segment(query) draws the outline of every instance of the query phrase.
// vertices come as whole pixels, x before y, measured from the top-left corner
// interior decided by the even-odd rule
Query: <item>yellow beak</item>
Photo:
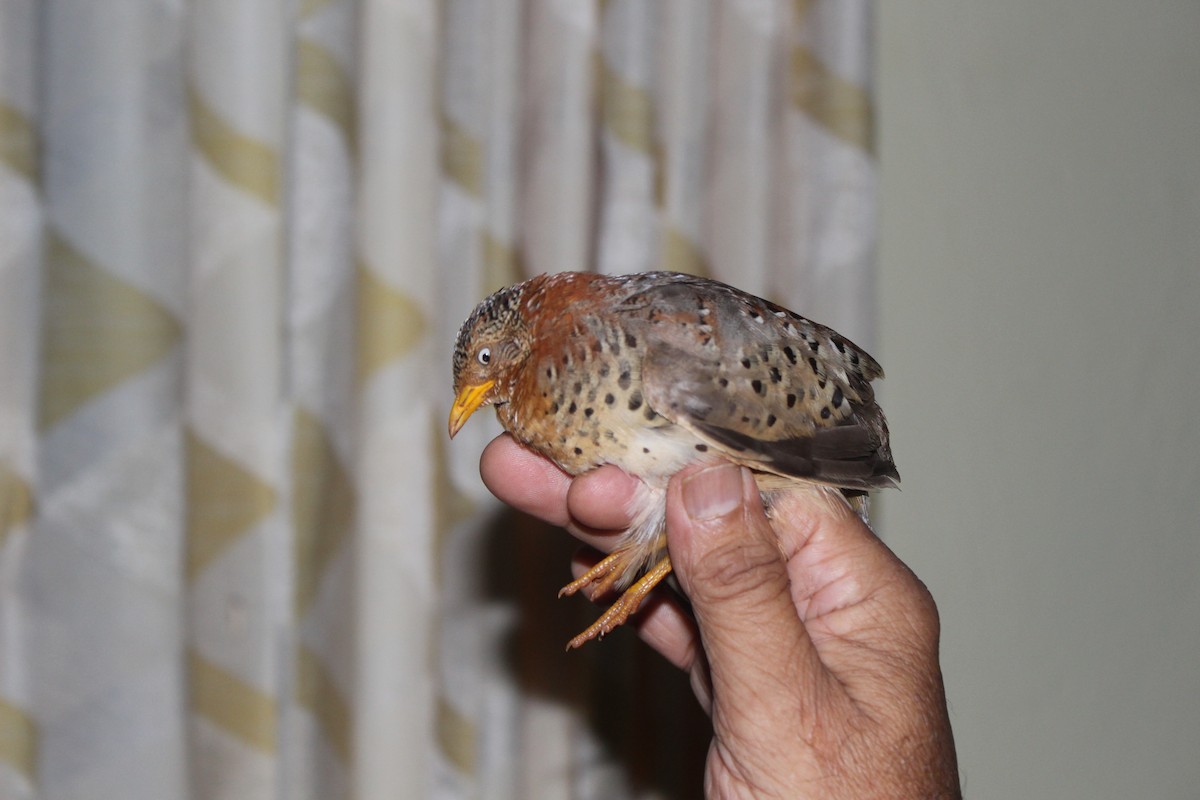
[[[482,404],[487,393],[494,386],[495,380],[490,380],[478,385],[467,385],[458,393],[451,410],[449,418],[449,434],[452,439],[469,418]]]

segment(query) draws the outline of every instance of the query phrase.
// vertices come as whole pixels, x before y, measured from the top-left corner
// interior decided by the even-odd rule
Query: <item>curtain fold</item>
[[[871,343],[876,171],[870,110],[870,3],[766,0],[446,0],[0,0],[0,799],[192,798],[591,798],[698,797],[709,729],[685,682],[626,630],[569,654],[561,646],[595,614],[584,602],[555,600],[574,546],[567,535],[500,508],[478,482],[477,457],[497,425],[475,419],[451,445],[445,435],[450,347],[459,324],[484,294],[536,272],[685,270],[733,282]]]

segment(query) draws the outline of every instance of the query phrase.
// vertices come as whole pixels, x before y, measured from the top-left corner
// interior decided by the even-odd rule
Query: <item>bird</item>
[[[628,620],[655,586],[672,572],[665,531],[666,488],[670,477],[691,464],[728,461],[751,469],[768,512],[772,494],[800,483],[816,484],[851,499],[856,508],[869,490],[897,486],[900,478],[891,453],[887,423],[870,384],[884,375],[878,361],[841,334],[778,305],[715,280],[670,271],[612,275],[583,272],[546,273],[495,291],[478,305],[459,329],[452,356],[454,398],[448,424],[451,439],[478,408],[492,406],[503,429],[573,477],[610,463],[639,479],[628,510],[632,521],[608,556],[560,590],[560,597],[588,588],[594,598],[618,589],[624,592],[600,618],[568,643],[568,650],[603,636]]]

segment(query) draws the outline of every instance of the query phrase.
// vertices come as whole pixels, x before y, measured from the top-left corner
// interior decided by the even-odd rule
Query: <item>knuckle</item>
[[[716,602],[724,602],[735,598],[762,595],[773,596],[786,589],[786,577],[778,549],[767,543],[743,540],[737,540],[719,544],[701,556],[693,566],[690,583],[693,591],[693,600]]]

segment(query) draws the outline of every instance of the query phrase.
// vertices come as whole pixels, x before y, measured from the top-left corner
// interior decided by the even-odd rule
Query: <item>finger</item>
[[[753,730],[771,719],[783,728],[767,725],[766,730],[794,730],[806,721],[800,715],[812,712],[828,678],[792,602],[786,565],[774,533],[764,513],[757,486],[748,470],[727,463],[677,475],[669,484],[667,514],[668,542],[675,570],[691,602],[710,669],[714,703],[735,719],[721,723],[743,727],[742,736],[757,737]]]
[[[567,495],[572,480],[569,476],[550,461],[517,443],[509,434],[502,434],[487,445],[480,458],[480,475],[488,489],[499,499],[513,507],[555,525],[562,526],[568,524]]]
[[[518,443],[509,434],[503,434],[488,444],[480,458],[480,474],[487,488],[500,500],[519,510],[566,529],[582,542],[607,552],[613,548],[616,533],[624,530],[631,520],[627,510],[638,481],[610,464],[573,479],[550,461]]]
[[[574,479],[567,495],[568,511],[573,520],[589,528],[601,530],[625,530],[631,524],[630,503],[640,482],[613,465],[605,465]]]
[[[696,664],[700,652],[699,637],[694,620],[679,598],[664,590],[633,617],[639,637],[670,662],[684,671],[691,671]]]

